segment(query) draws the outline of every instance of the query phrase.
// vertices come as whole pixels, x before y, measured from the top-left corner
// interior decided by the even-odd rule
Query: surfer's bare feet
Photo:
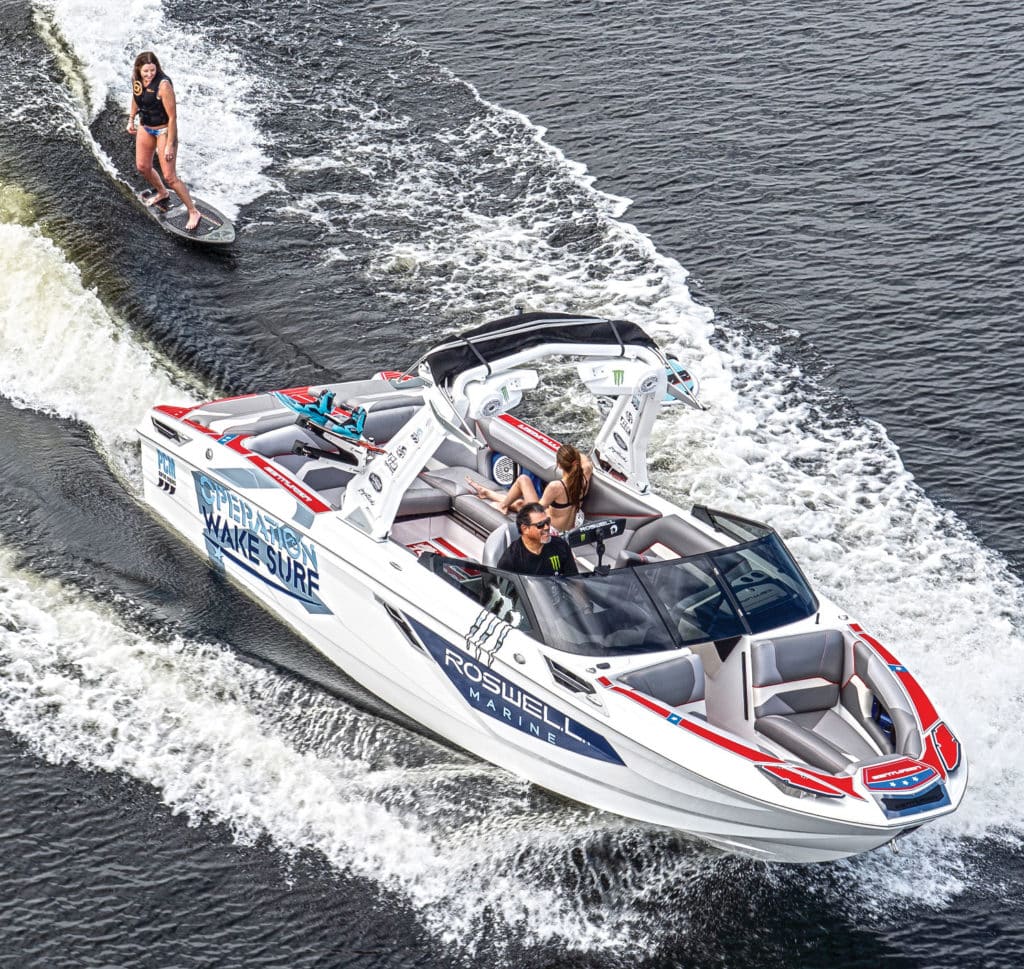
[[[161,204],[169,200],[169,193],[165,192],[162,195],[158,193],[153,195],[146,200],[146,205],[152,207],[152,206]]]
[[[185,229],[188,231],[192,231],[197,228],[202,218],[202,213],[197,209],[195,209],[190,212],[189,218],[186,224]]]

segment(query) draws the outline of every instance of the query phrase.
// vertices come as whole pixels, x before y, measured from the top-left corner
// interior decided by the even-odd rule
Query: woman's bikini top
[[[548,506],[557,509],[567,509],[575,506],[571,503],[567,501],[563,502],[552,501]],[[590,479],[588,478],[585,485],[581,499],[585,498],[589,490]],[[563,490],[565,490],[564,482],[562,482]]]

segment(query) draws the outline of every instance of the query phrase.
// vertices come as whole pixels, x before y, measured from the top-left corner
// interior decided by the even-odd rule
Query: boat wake
[[[88,425],[96,446],[119,479],[133,491],[139,491],[139,467],[133,430],[149,402],[160,394],[184,404],[204,387],[180,372],[154,348],[139,341],[124,322],[112,317],[95,292],[84,287],[79,270],[34,224],[25,225],[15,221],[0,221],[0,273],[5,281],[5,295],[0,300],[0,394],[16,405]],[[18,207],[22,215],[30,212],[30,201],[24,197]]]

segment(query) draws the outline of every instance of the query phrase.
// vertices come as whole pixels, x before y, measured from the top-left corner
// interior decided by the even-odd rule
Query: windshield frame
[[[705,554],[714,561],[723,587],[737,609],[747,635],[757,635],[810,617],[819,611],[819,601],[811,585],[783,540],[774,530],[770,530],[764,535],[751,541],[717,550]],[[801,614],[783,621],[767,623],[749,621],[756,615],[741,602],[740,585],[734,585],[721,570],[722,560],[730,556],[740,556],[748,552],[755,553],[761,548],[771,548],[782,561],[774,563],[777,567],[781,565],[780,573],[797,587],[793,592],[805,595],[807,604]],[[749,572],[740,578],[741,582],[755,572]]]
[[[767,529],[765,534],[753,540],[693,555],[572,576],[530,576],[430,554],[421,555],[421,563],[521,632],[561,652],[598,657],[611,657],[679,649],[741,635],[758,635],[808,618],[818,612],[819,604],[813,589],[783,541],[774,530]],[[788,586],[779,597],[758,602],[755,611],[746,607],[760,588]],[[607,631],[602,641],[594,637],[603,613],[622,618],[624,622]],[[770,607],[781,601],[792,610],[778,619]],[[688,593],[694,604],[684,606],[682,598],[670,602],[666,594]],[[697,617],[696,606],[707,607],[710,618]],[[688,627],[697,634],[683,633]]]

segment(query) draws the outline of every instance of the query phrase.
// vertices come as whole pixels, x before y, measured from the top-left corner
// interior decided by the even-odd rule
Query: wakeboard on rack
[[[208,245],[228,245],[234,241],[235,231],[232,222],[216,208],[193,195],[192,199],[202,216],[199,225],[193,230],[186,229],[189,215],[186,207],[179,197],[171,190],[168,199],[151,205],[147,203],[155,194],[154,189],[146,189],[135,196],[148,215],[170,234],[192,242]]]

